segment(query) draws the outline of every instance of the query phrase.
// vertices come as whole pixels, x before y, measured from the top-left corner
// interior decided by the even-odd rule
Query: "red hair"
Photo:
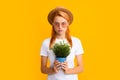
[[[53,21],[55,16],[60,16],[64,18],[68,21],[69,24],[70,21],[68,16],[65,12],[59,11],[58,11],[54,13],[52,17],[52,21]],[[52,25],[52,30],[50,43],[49,48],[53,48],[52,47],[56,39],[56,33],[53,26]],[[69,27],[68,27],[65,33],[65,36],[67,40],[71,47],[72,47],[72,39],[71,39]]]

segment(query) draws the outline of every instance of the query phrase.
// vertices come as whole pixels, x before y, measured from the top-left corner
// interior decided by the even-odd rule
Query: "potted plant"
[[[64,43],[64,40],[63,42],[57,43],[55,43],[52,49],[56,57],[56,60],[60,61],[58,62],[62,62],[66,61],[66,57],[70,54],[70,45],[68,43]]]

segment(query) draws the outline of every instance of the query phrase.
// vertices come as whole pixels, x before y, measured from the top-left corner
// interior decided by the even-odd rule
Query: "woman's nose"
[[[62,25],[60,24],[57,26],[60,28],[62,28]]]

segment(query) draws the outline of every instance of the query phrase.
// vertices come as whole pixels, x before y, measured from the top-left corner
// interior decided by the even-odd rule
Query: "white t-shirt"
[[[74,59],[76,55],[83,54],[84,53],[80,39],[72,36],[71,38],[72,40],[72,47],[70,53],[67,57],[66,61],[68,62],[68,66],[69,68],[73,68],[74,66]],[[54,67],[53,66],[55,60],[55,56],[52,50],[49,50],[50,38],[48,38],[44,40],[41,47],[40,54],[42,56],[48,56],[48,57],[50,61],[50,67]],[[77,74],[65,74],[63,70],[59,70],[59,72],[55,74],[48,75],[48,80],[78,80]],[[62,41],[64,41],[66,44],[68,42],[67,39],[57,39],[56,38],[55,43]]]

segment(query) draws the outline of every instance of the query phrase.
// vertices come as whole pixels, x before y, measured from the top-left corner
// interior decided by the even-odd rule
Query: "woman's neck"
[[[66,38],[65,35],[57,35],[56,38],[59,39],[65,39]]]

